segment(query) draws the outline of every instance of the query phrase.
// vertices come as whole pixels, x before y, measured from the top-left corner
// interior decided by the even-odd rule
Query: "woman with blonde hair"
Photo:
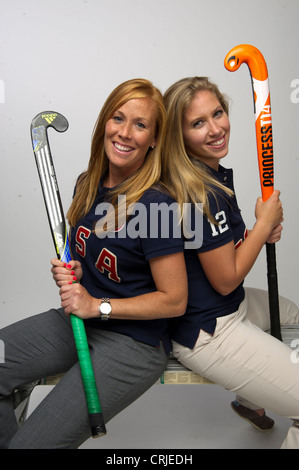
[[[161,93],[146,79],[132,79],[118,86],[106,100],[95,126],[88,168],[78,179],[73,200],[67,215],[70,227],[72,261],[67,265],[57,259],[52,259],[52,276],[60,289],[61,307],[26,319],[1,330],[0,337],[5,345],[5,363],[0,365],[0,448],[76,448],[90,437],[88,414],[69,317],[70,312],[84,320],[105,423],[136,399],[157,381],[166,366],[171,346],[169,331],[169,317],[183,315],[187,299],[187,281],[183,250],[183,239],[172,232],[170,223],[169,238],[163,236],[161,222],[155,224],[155,237],[151,236],[151,204],[171,205],[173,201],[159,182],[161,167],[161,148],[165,127],[165,110]],[[42,377],[65,372],[65,375],[19,430],[13,411],[12,394],[21,384],[33,382]],[[120,219],[118,203],[120,196],[123,202]]]
[[[196,204],[202,203],[202,245],[195,249],[185,249],[185,255],[189,289],[187,310],[184,316],[172,320],[172,333],[174,354],[185,366],[239,395],[231,405],[239,415],[261,430],[268,430],[275,423],[265,415],[264,408],[293,419],[293,424],[283,445],[286,448],[299,448],[299,364],[291,361],[291,349],[256,326],[266,327],[267,293],[254,289],[243,289],[244,279],[253,266],[265,242],[273,243],[279,240],[282,228],[283,214],[279,191],[275,190],[272,196],[265,202],[258,198],[255,208],[256,222],[252,230],[248,231],[242,218],[235,194],[232,170],[224,168],[220,163],[229,151],[230,123],[228,116],[228,103],[215,84],[205,77],[192,77],[180,80],[171,86],[164,95],[167,113],[167,125],[162,179],[181,206],[185,203],[192,203],[196,214]],[[280,299],[282,317],[287,318],[284,322],[299,323],[298,307],[286,299]]]

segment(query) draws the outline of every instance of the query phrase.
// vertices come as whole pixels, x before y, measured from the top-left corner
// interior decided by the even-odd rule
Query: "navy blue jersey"
[[[172,320],[172,337],[176,342],[193,349],[201,328],[212,335],[215,330],[217,317],[225,316],[234,312],[238,309],[240,303],[244,298],[243,282],[229,295],[223,296],[213,289],[207,278],[201,265],[197,253],[208,251],[224,245],[233,240],[237,248],[247,235],[247,231],[235,196],[231,197],[221,192],[216,201],[213,195],[209,195],[210,212],[219,224],[211,224],[207,218],[203,216],[203,242],[201,247],[197,249],[185,249],[185,255],[188,277],[188,287],[189,291],[187,311],[184,316]],[[219,166],[219,171],[211,170],[213,176],[234,191],[232,170]]]
[[[90,211],[71,231],[71,247],[73,258],[80,261],[83,269],[83,276],[80,282],[86,288],[90,295],[100,299],[104,297],[112,298],[128,298],[155,291],[156,287],[150,271],[149,259],[178,252],[183,252],[184,243],[180,233],[173,229],[172,218],[172,211],[164,211],[163,215],[164,227],[169,226],[169,233],[162,232],[161,217],[155,218],[156,211],[150,211],[161,204],[168,207],[174,202],[170,196],[156,189],[150,189],[146,191],[137,204],[137,208],[123,226],[116,229],[109,237],[99,238],[95,231],[96,224],[107,213],[101,210],[108,199],[109,189],[100,185],[97,194],[95,201]],[[85,320],[86,325],[109,330],[132,337],[136,340],[155,346],[159,346],[161,340],[164,344],[165,349],[168,354],[171,347],[169,331],[169,319],[141,320],[128,320],[110,319],[104,322],[98,318]],[[169,217],[169,224],[165,218]]]

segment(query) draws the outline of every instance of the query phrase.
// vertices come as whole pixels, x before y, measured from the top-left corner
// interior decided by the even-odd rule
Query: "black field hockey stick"
[[[65,219],[57,181],[53,162],[48,140],[47,130],[50,126],[59,132],[65,132],[68,128],[68,123],[65,117],[60,114],[55,112],[48,111],[39,114],[32,120],[31,127],[31,138],[38,172],[52,236],[58,258],[67,264],[71,259],[70,249]],[[91,427],[91,433],[94,438],[106,434],[102,411],[97,391],[95,378],[93,369],[83,320],[72,314],[70,316],[81,372]]]
[[[263,56],[259,50],[252,45],[242,44],[232,49],[226,56],[224,62],[226,69],[230,71],[236,71],[242,63],[246,63],[250,73],[254,98],[254,108],[258,159],[260,179],[263,201],[267,200],[273,192],[274,186],[274,171],[273,150],[272,121],[270,96],[267,65]],[[279,302],[278,286],[276,264],[276,249],[274,243],[266,243],[268,288],[270,316],[271,334],[282,342],[280,321]]]

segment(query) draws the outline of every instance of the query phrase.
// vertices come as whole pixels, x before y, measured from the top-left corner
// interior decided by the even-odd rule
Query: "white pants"
[[[243,397],[251,403],[256,403],[259,408],[266,408],[277,414],[291,418],[293,423],[281,448],[299,449],[299,362],[292,360],[291,354],[293,350],[255,325],[252,321],[259,324],[264,330],[269,328],[265,313],[267,293],[259,290],[247,289],[246,295],[237,312],[227,316],[218,318],[215,332],[212,336],[201,329],[197,342],[192,350],[175,342],[173,344],[175,357],[187,367],[229,390]],[[299,323],[298,316],[298,309],[286,299],[282,299],[286,306],[291,306],[289,314],[281,313],[281,321],[285,323]],[[293,317],[290,321],[286,321],[285,315]]]
[[[247,309],[247,316],[251,321],[253,323],[264,331],[270,330],[270,318],[268,296],[268,292],[264,290],[246,287],[245,290],[248,304]],[[299,310],[296,304],[284,297],[279,296],[280,323],[283,325],[293,324],[299,325]]]

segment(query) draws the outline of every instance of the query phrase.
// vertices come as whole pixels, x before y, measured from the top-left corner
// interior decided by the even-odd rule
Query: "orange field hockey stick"
[[[235,47],[226,55],[224,62],[225,68],[229,71],[234,71],[238,70],[242,63],[246,63],[250,73],[254,98],[254,107],[256,136],[258,160],[262,197],[264,201],[268,199],[272,193],[274,188],[274,170],[273,151],[272,120],[267,66],[264,58],[260,51],[252,45],[243,44]],[[270,315],[271,335],[282,341],[281,334],[279,308],[278,285],[277,280],[275,244],[266,243],[268,279],[268,288]]]

